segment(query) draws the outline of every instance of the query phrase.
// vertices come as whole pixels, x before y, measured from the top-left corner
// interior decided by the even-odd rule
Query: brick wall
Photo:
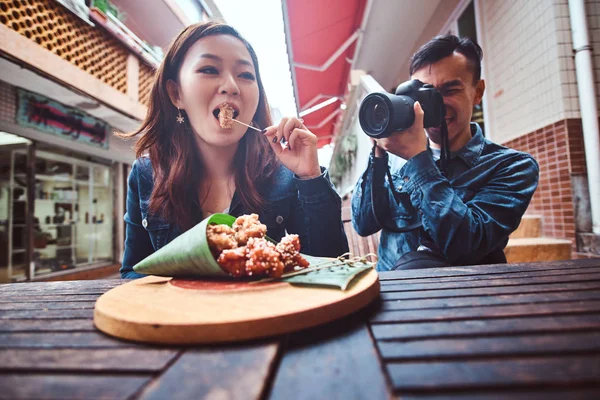
[[[505,143],[509,147],[529,153],[538,161],[540,168],[540,178],[538,188],[527,211],[528,214],[542,215],[542,235],[545,236],[572,240],[574,253],[576,249],[576,228],[573,177],[586,175],[585,155],[581,119],[565,119]]]

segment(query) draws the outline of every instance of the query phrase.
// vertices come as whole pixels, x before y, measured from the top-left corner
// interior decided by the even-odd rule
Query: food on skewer
[[[230,129],[233,127],[234,109],[230,105],[226,103],[222,103],[219,107],[219,112],[218,116],[220,127],[226,129]]]

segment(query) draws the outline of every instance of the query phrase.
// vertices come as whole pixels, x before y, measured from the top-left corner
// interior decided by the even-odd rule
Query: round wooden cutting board
[[[185,280],[166,277],[151,276],[136,280],[112,289],[97,300],[94,312],[94,322],[97,328],[110,335],[133,341],[166,344],[196,344],[239,341],[275,335],[299,330],[335,320],[363,308],[379,295],[379,280],[376,270],[369,270],[355,279],[346,291],[332,288],[297,286],[284,282],[250,284],[246,282]]]

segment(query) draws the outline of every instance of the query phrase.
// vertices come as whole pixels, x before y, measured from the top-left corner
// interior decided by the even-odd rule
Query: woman
[[[267,227],[267,235],[279,241],[287,232],[299,234],[303,253],[318,256],[338,256],[349,250],[341,219],[341,201],[334,189],[324,168],[319,167],[317,156],[317,138],[296,118],[284,118],[278,126],[272,126],[268,106],[260,76],[255,52],[236,30],[225,24],[211,22],[187,27],[173,42],[156,74],[150,97],[147,116],[138,130],[123,137],[141,136],[135,145],[136,157],[128,181],[125,247],[121,272],[122,279],[142,277],[132,270],[134,265],[213,213],[228,213],[234,216],[255,212]],[[265,129],[260,133],[235,122],[231,128],[222,128],[218,118],[220,107],[224,104],[233,109],[234,119]]]

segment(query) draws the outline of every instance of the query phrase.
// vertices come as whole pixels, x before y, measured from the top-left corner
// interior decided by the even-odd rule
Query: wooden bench
[[[380,234],[379,231],[375,234],[365,237],[360,236],[353,228],[351,218],[351,207],[347,206],[342,208],[342,219],[349,246],[349,251],[356,256],[361,256],[369,253],[378,254],[378,250]]]

